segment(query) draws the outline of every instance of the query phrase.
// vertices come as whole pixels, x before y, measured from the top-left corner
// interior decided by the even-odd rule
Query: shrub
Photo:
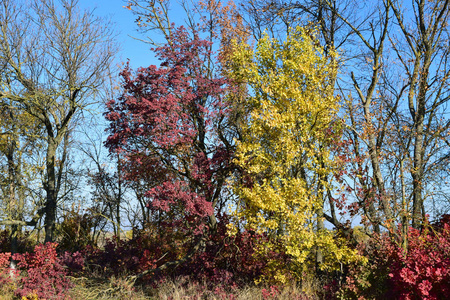
[[[17,247],[18,247],[17,251],[20,253],[31,252],[36,244],[32,239],[28,237],[30,233],[26,232],[19,232],[18,234],[17,243]],[[0,230],[0,253],[4,253],[12,251],[11,250],[11,233],[9,229],[3,229],[5,230]]]
[[[64,215],[64,221],[57,227],[60,240],[58,244],[58,248],[64,250],[73,252],[93,244],[93,239],[91,233],[91,231],[94,225],[94,216],[87,212],[83,214],[73,208]]]
[[[221,216],[215,231],[211,233],[204,246],[189,260],[173,269],[169,268],[159,273],[156,279],[175,278],[181,276],[188,276],[193,280],[200,282],[208,282],[212,287],[218,283],[231,287],[243,286],[250,283],[254,283],[255,279],[266,279],[273,278],[270,266],[275,262],[281,266],[288,265],[288,255],[272,251],[268,257],[260,255],[254,250],[264,244],[268,237],[246,231],[240,232],[231,236],[227,234],[227,228],[228,220],[227,216]],[[113,276],[117,277],[136,274],[143,271],[156,268],[167,262],[175,261],[184,257],[189,250],[190,243],[185,241],[186,237],[179,232],[180,225],[173,226],[168,222],[162,222],[158,223],[159,229],[150,223],[145,229],[136,232],[130,240],[118,240],[114,238],[107,240],[103,249],[98,249],[89,246],[81,251],[86,267],[97,273],[108,277]],[[150,274],[145,281],[156,274]]]
[[[63,265],[67,267],[67,270],[69,275],[73,275],[76,273],[81,272],[84,270],[85,264],[85,260],[81,253],[79,251],[72,253],[65,251],[61,256],[61,261]]]
[[[157,240],[151,235],[142,234],[129,240],[118,240],[114,237],[106,240],[104,248],[100,249],[88,246],[81,251],[85,264],[91,271],[96,271],[103,276],[109,277],[113,276],[117,277],[139,273],[147,269],[151,269],[157,266],[156,263],[157,259],[163,256],[170,259],[175,254],[172,250],[168,255],[164,256],[164,240]]]
[[[412,299],[416,298],[425,299],[443,299],[447,297],[450,292],[450,228],[449,224],[444,224],[442,230],[438,231],[429,231],[428,229],[421,232],[415,229],[410,229],[408,237],[409,241],[408,253],[405,256],[400,247],[395,247],[392,252],[387,254],[391,257],[392,264],[390,270],[389,276],[393,287],[392,291],[393,295],[399,299]]]
[[[66,293],[72,286],[65,269],[61,261],[57,256],[56,250],[57,244],[55,243],[45,243],[36,246],[33,253],[16,254],[12,257],[18,261],[18,267],[25,272],[20,281],[20,286],[16,291],[16,295],[20,297],[27,297],[33,295],[43,299],[68,299]]]
[[[257,249],[267,242],[267,237],[263,235],[248,231],[237,232],[233,235],[229,235],[227,225],[229,222],[228,216],[221,215],[215,231],[210,236],[204,248],[193,256],[191,260],[184,265],[178,268],[177,276],[188,276],[193,280],[200,282],[206,282],[210,284],[209,288],[213,288],[218,284],[224,285],[233,288],[241,287],[253,283],[257,280],[273,279],[271,265],[273,262],[286,267],[289,263],[287,255],[281,251],[272,251],[265,256],[260,255]],[[286,268],[278,270],[282,272],[286,271]]]
[[[341,298],[348,299],[379,299],[385,296],[389,289],[389,269],[391,257],[387,256],[386,253],[393,253],[393,245],[386,234],[381,236],[374,237],[358,245],[358,250],[360,254],[366,256],[368,260],[366,264],[360,263],[354,263],[347,266],[345,280],[338,294]]]
[[[10,285],[13,283],[11,277],[11,270],[9,267],[10,265],[11,253],[7,252],[5,253],[0,253],[0,287],[2,287]]]
[[[350,266],[346,280],[341,291],[347,298],[356,298],[360,299],[371,298],[408,299],[445,299],[450,292],[450,226],[448,222],[450,219],[445,215],[441,220],[432,226],[428,225],[422,231],[410,228],[408,234],[408,247],[406,255],[399,242],[385,235],[371,239],[368,243],[360,245],[360,251],[370,260],[368,265],[354,265]]]

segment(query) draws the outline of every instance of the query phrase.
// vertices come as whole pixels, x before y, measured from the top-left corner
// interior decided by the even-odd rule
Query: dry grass
[[[133,287],[131,283],[124,278],[120,278],[112,277],[107,280],[90,279],[82,277],[84,278],[73,278],[72,280],[76,286],[70,290],[69,294],[72,299],[89,300],[129,300],[133,299],[140,300],[148,299],[148,298],[139,287]]]
[[[273,300],[277,299],[296,300],[317,300],[322,298],[317,295],[321,288],[319,282],[309,281],[303,282],[302,286],[297,285],[293,285],[282,288],[275,292],[272,291],[270,287],[256,286],[250,286],[238,289],[227,289],[219,286],[213,289],[207,289],[205,283],[200,283],[192,282],[185,278],[180,278],[174,281],[169,280],[162,283],[156,288],[147,287],[133,287],[131,283],[126,280],[125,277],[112,277],[107,279],[91,278],[71,278],[74,286],[68,293],[71,299],[76,300],[142,300],[146,299],[177,300],[222,300],[226,299],[239,300]],[[17,300],[18,298],[14,296],[14,285],[0,286],[0,300]]]
[[[4,278],[0,278],[2,280],[0,286],[0,300],[11,300],[15,299],[14,292],[16,289],[16,285],[13,280],[12,282],[11,280],[4,281],[3,282]]]
[[[282,288],[273,293],[269,287],[255,286],[249,286],[244,288],[225,291],[224,289],[219,287],[214,290],[209,290],[205,288],[206,284],[200,284],[183,279],[179,279],[175,281],[168,281],[162,284],[156,289],[151,292],[149,299],[176,300],[194,299],[217,300],[222,299],[245,300],[268,300],[272,299],[301,300],[313,300],[320,299],[313,289],[313,283],[308,283],[301,287],[297,285],[293,285]],[[318,285],[314,284],[314,289],[316,289]]]
[[[2,289],[0,289],[0,300],[12,300],[16,299],[14,297],[14,291],[5,291]]]

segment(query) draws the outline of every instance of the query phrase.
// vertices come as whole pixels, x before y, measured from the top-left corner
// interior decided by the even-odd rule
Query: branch
[[[17,225],[20,226],[36,226],[39,220],[40,219],[41,219],[44,214],[44,208],[40,208],[37,212],[35,216],[33,217],[31,221],[15,220],[0,220],[0,225],[11,226]]]
[[[167,262],[156,268],[143,271],[139,274],[127,277],[127,282],[133,285],[139,280],[141,280],[144,276],[152,274],[152,278],[161,272],[171,268],[175,268],[186,262],[190,261],[193,256],[205,245],[205,236],[202,236],[197,242],[191,250],[182,258],[178,260],[172,261]]]

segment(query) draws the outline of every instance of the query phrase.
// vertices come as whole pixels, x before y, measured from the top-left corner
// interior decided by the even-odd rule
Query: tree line
[[[0,169],[1,224],[10,227],[12,251],[17,247],[15,239],[25,225],[44,229],[46,242],[57,240],[58,217],[64,216],[63,206],[82,194],[74,185],[78,176],[87,176],[92,201],[86,205],[98,229],[110,224],[119,240],[125,214],[136,230],[154,229],[158,233],[172,227],[174,237],[186,250],[182,258],[164,261],[157,267],[161,270],[185,263],[207,247],[225,222],[230,236],[247,231],[268,237],[256,253],[261,256],[280,251],[288,256],[292,270],[298,274],[311,264],[321,271],[335,269],[362,259],[355,249],[360,233],[369,238],[386,233],[407,253],[410,228],[421,230],[448,211],[449,197],[450,121],[448,109],[450,76],[448,37],[449,1],[405,1],[383,0],[363,4],[353,0],[251,1],[238,4],[211,0],[190,4],[182,1],[186,19],[185,23],[173,23],[170,1],[128,1],[126,8],[136,15],[138,29],[161,64],[132,69],[128,63],[120,73],[117,90],[111,90],[112,63],[118,48],[110,24],[79,8],[76,1],[35,0],[31,6],[5,0],[1,6]],[[108,136],[104,144],[109,151],[109,160],[103,162],[97,140],[81,152],[95,167],[76,174],[70,162],[75,133],[85,120],[82,116],[102,93],[107,95],[104,108]],[[360,229],[355,231],[355,220],[360,221]]]

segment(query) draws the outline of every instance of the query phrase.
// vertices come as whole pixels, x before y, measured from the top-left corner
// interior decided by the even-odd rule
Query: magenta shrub
[[[365,266],[361,265],[354,265],[349,267],[347,277],[341,291],[347,298],[361,299],[374,298],[399,299],[446,299],[450,292],[450,230],[449,219],[445,214],[440,221],[433,225],[427,225],[422,231],[410,228],[408,235],[408,250],[405,256],[400,241],[395,241],[387,235],[372,239],[368,242],[360,245],[360,252],[369,259],[369,264]]]
[[[66,293],[73,285],[67,276],[66,270],[60,258],[57,257],[56,248],[58,244],[54,243],[38,244],[32,253],[19,254],[15,254],[13,258],[18,261],[18,266],[23,272],[23,276],[20,280],[20,286],[16,291],[16,295],[20,297],[26,297],[35,294],[40,298],[45,299],[68,299]]]
[[[385,297],[390,288],[389,285],[389,269],[391,257],[386,253],[393,253],[395,247],[388,237],[384,235],[383,236],[370,239],[367,242],[358,244],[358,250],[360,254],[366,256],[369,262],[365,265],[361,264],[354,264],[347,266],[345,280],[340,288],[339,295],[346,299],[377,299]]]
[[[227,216],[221,216],[215,232],[211,234],[203,249],[197,253],[188,261],[173,270],[169,269],[164,273],[156,274],[160,280],[166,277],[175,278],[181,276],[189,276],[193,280],[200,282],[207,282],[213,285],[222,284],[232,287],[242,286],[261,276],[267,264],[266,258],[257,258],[253,256],[255,245],[265,237],[248,232],[242,232],[230,238],[226,233]],[[106,276],[116,276],[134,274],[150,269],[156,268],[165,263],[184,257],[189,250],[189,245],[184,242],[179,230],[174,230],[170,223],[161,222],[162,230],[150,230],[151,224],[147,230],[142,230],[131,239],[118,241],[114,238],[106,242],[104,249],[97,249],[90,247],[85,248],[82,253],[87,268],[96,269]],[[286,259],[286,255],[281,258]]]
[[[117,241],[114,237],[107,240],[103,249],[100,249],[88,246],[80,252],[84,262],[84,266],[92,271],[94,270],[104,276],[120,276],[140,273],[145,270],[157,267],[156,261],[163,256],[166,259],[173,259],[176,254],[172,248],[167,249],[164,237],[158,241],[154,235],[144,233],[129,240],[121,240]],[[160,259],[159,264],[166,261]],[[166,250],[169,250],[168,254]]]
[[[85,260],[82,254],[78,251],[73,253],[66,251],[61,255],[61,263],[68,268],[67,269],[68,274],[73,275],[75,274],[83,271],[85,266]]]
[[[279,293],[277,286],[270,286],[268,289],[264,288],[262,290],[262,295],[263,299],[271,299],[276,298],[276,297]]]
[[[194,256],[192,260],[184,266],[180,271],[184,275],[194,274],[193,279],[203,282],[208,282],[214,285],[220,283],[232,287],[237,287],[250,282],[262,275],[263,270],[266,265],[266,261],[257,259],[254,255],[256,243],[265,237],[245,231],[239,233],[235,236],[231,237],[227,235],[227,230],[226,225],[228,222],[228,216],[221,216],[221,222],[218,222],[216,232],[210,238],[203,251]]]
[[[5,253],[0,253],[0,287],[4,285],[8,284],[12,282],[10,275],[10,265],[11,253],[7,252]]]
[[[450,292],[450,228],[449,224],[443,224],[442,230],[436,231],[427,229],[422,232],[411,228],[409,232],[409,244],[407,256],[403,255],[402,251],[399,247],[395,247],[391,253],[387,253],[391,258],[392,263],[389,275],[392,286],[392,295],[398,299],[443,299],[447,298]]]

